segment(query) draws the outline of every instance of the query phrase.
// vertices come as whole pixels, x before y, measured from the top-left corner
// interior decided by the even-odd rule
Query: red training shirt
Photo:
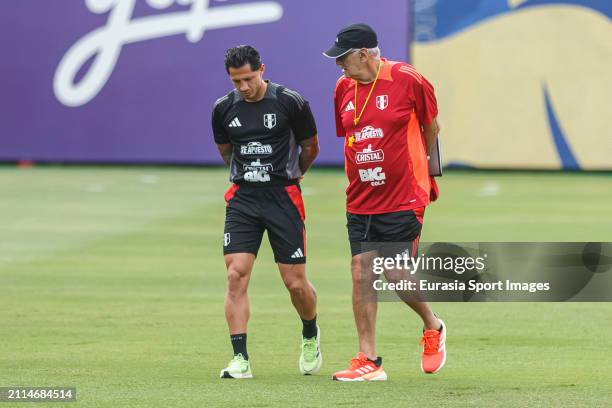
[[[334,93],[334,105],[337,135],[345,138],[344,152],[345,160],[345,169],[349,184],[346,190],[347,198],[347,211],[356,214],[377,214],[401,211],[424,207],[437,198],[437,187],[434,180],[429,175],[425,140],[419,125],[429,125],[438,113],[433,86],[408,63],[389,61],[384,58],[379,77],[358,125],[354,126],[355,104],[355,80],[343,76],[338,80]],[[361,112],[372,84],[358,84],[357,101],[357,116]],[[352,135],[354,139],[351,147],[349,139]]]

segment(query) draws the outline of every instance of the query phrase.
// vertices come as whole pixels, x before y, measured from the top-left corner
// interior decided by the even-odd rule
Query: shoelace
[[[240,354],[235,355],[231,361],[230,363],[230,367],[238,368],[242,373],[244,373],[248,371],[248,364],[243,364],[248,361],[246,361],[241,353],[238,353]]]
[[[423,334],[419,344],[424,347],[424,354],[433,354],[438,352],[439,343],[440,337],[440,333],[435,330],[426,330]]]
[[[316,341],[311,341],[305,340],[303,346],[304,353],[305,359],[309,361],[313,361],[315,359],[317,346]]]
[[[360,367],[366,364],[368,359],[355,357],[350,360],[349,369],[355,369]]]
[[[245,361],[244,356],[240,353],[239,353],[233,357],[231,362],[233,363],[236,362],[241,363],[239,362]]]

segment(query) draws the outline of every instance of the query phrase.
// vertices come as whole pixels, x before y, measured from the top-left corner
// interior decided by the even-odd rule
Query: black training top
[[[299,166],[300,142],[317,134],[316,125],[308,103],[296,92],[275,83],[267,82],[267,89],[263,99],[256,102],[247,102],[238,91],[234,90],[214,103],[212,115],[212,125],[215,142],[219,144],[232,144],[233,148],[230,169],[230,181],[240,184],[264,185],[275,184],[290,184],[302,175]]]

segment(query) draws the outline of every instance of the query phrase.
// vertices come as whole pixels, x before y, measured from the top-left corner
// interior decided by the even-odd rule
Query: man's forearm
[[[303,175],[309,168],[319,153],[320,149],[319,150],[318,138],[316,134],[314,136],[305,140],[300,143],[301,148],[301,152],[299,158],[299,167]]]
[[[436,140],[438,135],[437,133],[429,132],[425,132],[425,137],[427,153],[429,155],[431,152],[433,147],[436,143]]]
[[[231,163],[232,153],[232,145],[230,144],[217,144],[217,147],[222,158],[225,164],[228,165]]]
[[[427,154],[430,154],[434,145],[436,144],[436,140],[438,136],[440,129],[436,119],[434,119],[430,124],[424,127],[424,135],[426,144],[426,148]]]
[[[230,152],[221,152],[221,156],[223,160],[226,165],[229,165],[231,161],[232,153]]]
[[[302,151],[299,157],[299,167],[303,175],[308,170],[314,161],[317,156],[319,152],[318,147],[303,147]]]

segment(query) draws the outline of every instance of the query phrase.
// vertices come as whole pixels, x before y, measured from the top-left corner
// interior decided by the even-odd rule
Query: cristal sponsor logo
[[[53,82],[54,92],[58,100],[66,106],[75,107],[88,103],[101,91],[115,68],[124,45],[180,34],[185,34],[188,41],[195,43],[201,40],[206,30],[219,29],[255,24],[270,23],[280,20],[283,14],[283,8],[279,2],[267,1],[209,7],[210,0],[146,0],[147,4],[154,9],[163,10],[177,4],[181,6],[190,6],[189,10],[179,11],[134,18],[135,0],[85,0],[86,7],[94,14],[108,14],[106,25],[95,29],[78,40],[64,55],[57,68]],[[92,64],[78,82],[77,75],[90,59]]]
[[[357,164],[367,163],[372,162],[380,162],[384,161],[384,153],[382,149],[372,150],[372,146],[371,144],[362,151],[356,153],[356,160]]]
[[[270,164],[262,164],[258,158],[257,160],[250,163],[249,165],[245,164],[244,167],[245,172],[244,177],[244,181],[255,182],[266,182],[270,181],[270,177],[269,172],[273,172],[273,166]]]
[[[249,165],[245,164],[244,166],[244,170],[248,171],[259,170],[263,170],[270,171],[274,170],[272,165],[268,163],[266,164],[262,164],[258,158],[257,160],[250,163]]]
[[[273,151],[271,144],[263,144],[259,142],[251,142],[246,145],[241,145],[240,150],[241,155],[258,155],[271,154]]]
[[[385,184],[386,176],[383,171],[382,167],[375,167],[377,168],[363,169],[359,169],[360,178],[362,182],[369,182],[373,186],[377,186]]]
[[[375,138],[383,138],[384,136],[383,130],[379,128],[375,128],[369,125],[367,126],[366,126],[360,131],[355,132],[355,142],[359,142],[363,140]]]

